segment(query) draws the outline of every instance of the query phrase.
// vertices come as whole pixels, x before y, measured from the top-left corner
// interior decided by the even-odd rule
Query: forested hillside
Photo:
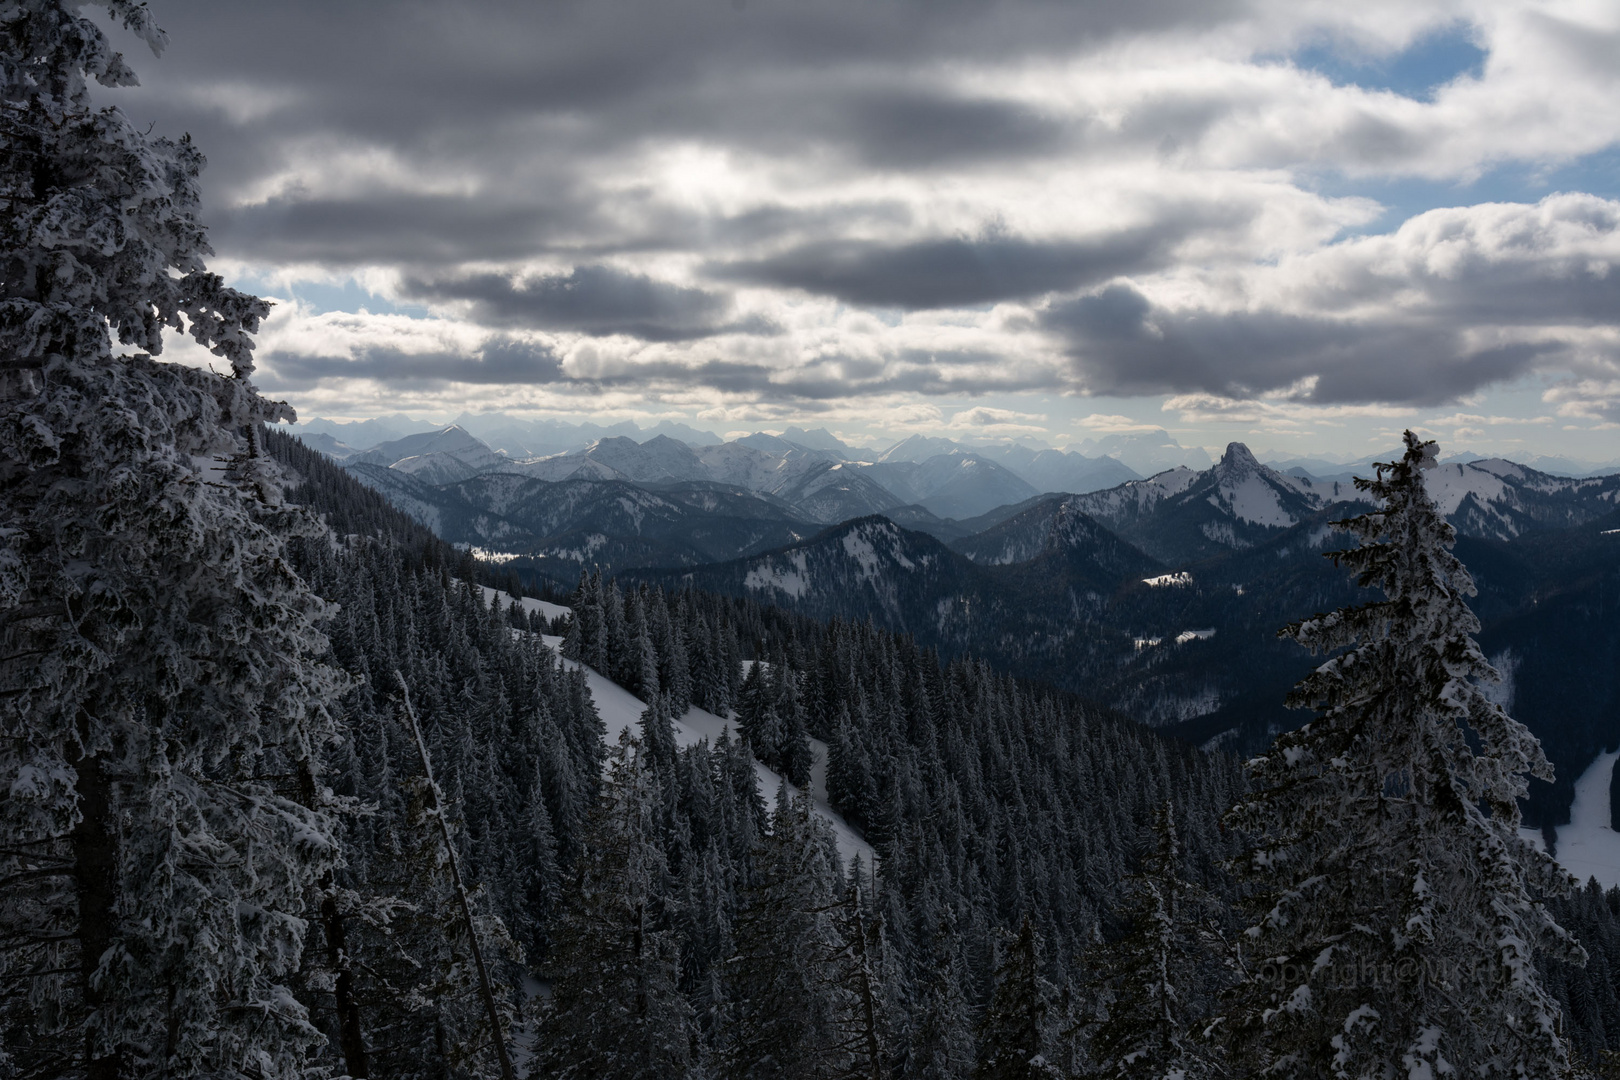
[[[0,676],[0,1080],[518,1080],[1020,1080],[1456,1076],[1562,1080],[1620,1069],[1620,892],[1579,886],[1520,826],[1530,782],[1554,775],[1542,742],[1510,712],[1517,688],[1571,712],[1614,698],[1612,678],[1569,690],[1567,664],[1602,666],[1614,649],[1612,528],[1620,477],[1565,481],[1499,460],[1440,466],[1438,445],[1408,429],[1402,454],[1355,483],[1352,519],[1325,521],[1343,490],[1263,467],[1238,443],[1206,473],[1177,469],[1089,496],[997,510],[1013,466],[1078,477],[1085,459],[892,453],[866,464],[766,435],[696,451],[670,440],[600,440],[581,454],[529,463],[564,486],[492,476],[513,462],[457,429],[418,434],[351,474],[272,429],[295,415],[254,387],[254,339],[272,306],[206,270],[197,145],[158,136],[91,94],[137,82],[107,28],[161,52],[169,40],[141,2],[101,0],[109,22],[66,0],[15,0],[0,13]],[[568,545],[568,596],[524,597],[522,568],[446,544],[444,508],[476,537],[520,531]],[[1246,640],[1280,632],[1314,656],[1285,700],[1312,718],[1276,735],[1257,710],[1196,745],[1172,739],[1242,696],[1273,703],[1284,645]],[[588,563],[602,550],[651,561],[659,550],[746,558],[636,578]],[[358,479],[395,491],[393,472],[419,477],[416,524]],[[157,360],[178,330],[228,367]],[[1603,791],[1581,783],[1581,844],[1592,853]],[[1609,731],[1598,715],[1564,727],[1567,754]],[[833,527],[806,539],[780,502]],[[853,507],[930,525],[956,548]],[[1325,565],[1319,549],[1342,532],[1354,540]],[[1222,743],[1266,743],[1242,763]]]
[[[334,467],[290,440],[272,437],[271,446],[306,477],[294,496],[324,508],[343,540],[304,551],[307,573],[345,607],[330,629],[335,654],[358,681],[345,697],[347,733],[330,766],[337,791],[378,806],[345,829],[348,867],[337,876],[347,954],[363,958],[389,940],[393,966],[364,961],[349,982],[367,1051],[393,1075],[432,1075],[451,1046],[456,1067],[494,1074],[487,1031],[421,799],[421,780],[393,670],[403,671],[448,803],[513,1040],[545,1075],[571,1075],[582,1061],[610,1071],[601,1047],[628,1044],[677,1071],[702,1064],[729,1077],[787,1042],[802,1049],[803,1076],[831,1076],[867,1066],[867,1035],[875,1035],[886,1075],[967,1076],[994,1042],[998,986],[1005,997],[1024,921],[1037,941],[1042,1046],[1079,1075],[1098,1064],[1102,996],[1130,974],[1118,959],[1140,907],[1131,874],[1151,870],[1156,811],[1174,805],[1180,846],[1169,871],[1210,899],[1193,931],[1206,936],[1184,992],[1207,1012],[1233,976],[1236,887],[1220,867],[1237,849],[1218,821],[1242,787],[1235,761],[1186,749],[1065,695],[1003,677],[971,659],[943,663],[910,640],[861,623],[813,620],[741,598],[618,586],[589,575],[569,599],[575,616],[556,622],[490,609],[458,579],[476,568]],[[1620,897],[1586,892],[1554,908],[1594,955],[1585,969],[1546,962],[1577,1045],[1589,1054],[1619,1044]],[[823,743],[825,795],[877,848],[878,866],[841,866],[826,828],[806,803],[756,787],[754,755],[803,785]],[[587,690],[538,636],[559,631],[562,648],[651,702],[633,744],[605,747]],[[307,1000],[339,1053],[343,1044],[327,917],[310,935]],[[685,1036],[648,1040],[646,1027],[615,1028],[594,986],[664,986],[657,1023]],[[677,750],[667,728],[688,702],[736,718],[739,739]],[[554,987],[554,1013],[532,996],[536,978]],[[378,912],[400,903],[395,931],[380,935]],[[650,943],[637,955],[621,935],[633,924]],[[786,987],[770,974],[782,968],[812,973]]]
[[[885,1067],[899,1068],[912,1054],[956,1053],[958,1073],[974,1061],[972,1031],[994,988],[1004,934],[1028,919],[1044,942],[1041,973],[1079,1010],[1085,950],[1098,933],[1117,929],[1109,916],[1150,832],[1154,809],[1169,800],[1184,809],[1188,876],[1215,886],[1225,853],[1217,818],[1237,790],[1236,763],[1179,747],[1072,698],[1007,679],[970,660],[946,665],[908,640],[857,623],[818,623],[749,602],[691,593],[630,592],[591,577],[582,584],[562,647],[658,705],[644,718],[644,744],[615,750],[607,792],[599,795],[601,732],[581,684],[538,639],[544,624],[486,610],[477,594],[451,577],[457,556],[332,466],[290,441],[271,435],[271,446],[305,476],[293,496],[326,508],[342,542],[304,547],[300,566],[323,595],[344,605],[330,629],[335,656],[357,681],[344,697],[345,737],[329,769],[335,790],[378,808],[352,820],[340,886],[351,955],[362,957],[376,932],[366,907],[399,903],[445,912],[447,882],[435,872],[395,670],[402,671],[454,815],[467,876],[482,889],[491,940],[512,939],[503,963],[509,1007],[521,1012],[523,972],[558,980],[560,995],[606,944],[580,936],[607,913],[577,908],[592,874],[624,874],[626,816],[653,815],[638,860],[655,859],[661,870],[635,886],[661,914],[672,980],[681,987],[702,1056],[741,1054],[726,1019],[750,993],[724,976],[743,927],[777,928],[786,914],[760,915],[758,904],[831,903],[860,883],[882,989]],[[484,1039],[465,963],[451,973],[459,929],[441,914],[428,927],[413,913],[392,939],[424,951],[384,985],[364,960],[353,980],[367,1042],[413,1048],[390,1062],[390,1075],[405,1075],[441,1028],[459,1033],[448,1045]],[[826,794],[879,850],[878,867],[839,867],[821,827],[802,805],[766,806],[777,793],[754,790],[751,754],[807,782],[812,737],[827,744]],[[689,701],[720,713],[734,708],[741,741],[674,751],[666,725]],[[804,937],[745,945],[831,973],[843,916],[813,917]],[[770,886],[771,860],[802,859],[778,848],[797,830],[823,853]],[[926,1046],[940,1001],[958,1009],[954,1049]],[[432,976],[452,1006],[412,1012],[410,992]],[[846,1066],[831,1028],[815,1076]],[[340,1043],[337,1002],[325,993],[312,1000]],[[849,988],[799,1005],[820,1016]],[[632,886],[617,876],[603,903]]]

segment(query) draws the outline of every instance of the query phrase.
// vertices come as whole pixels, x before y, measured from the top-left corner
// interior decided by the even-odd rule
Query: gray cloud
[[[352,357],[313,355],[276,351],[259,358],[269,370],[261,372],[260,380],[268,391],[304,390],[325,379],[377,379],[391,382],[497,384],[546,384],[566,381],[558,356],[547,346],[498,337],[487,343],[478,353],[470,356],[451,352],[411,353],[389,348],[369,348]]]
[[[807,244],[765,259],[710,264],[709,273],[718,278],[794,288],[861,306],[902,308],[909,310],[973,306],[1070,290],[1163,264],[1175,242],[1185,237],[1186,224],[1172,221],[1159,228],[1128,231],[1095,241],[1031,241],[1017,238],[945,239],[897,244],[848,240]]]
[[[215,247],[270,280],[286,265],[393,270],[365,280],[402,283],[399,299],[464,306],[476,324],[511,335],[470,356],[359,347],[349,356],[267,355],[267,371],[307,387],[326,379],[370,378],[385,384],[550,383],[581,387],[699,387],[760,400],[817,403],[864,394],[944,395],[1087,388],[1098,392],[1264,394],[1314,378],[1313,401],[1438,401],[1526,371],[1565,345],[1478,347],[1466,330],[1509,338],[1520,327],[1615,326],[1620,283],[1601,249],[1557,267],[1482,247],[1476,258],[1449,232],[1424,249],[1360,258],[1329,237],[1356,212],[1317,201],[1291,175],[1350,162],[1409,171],[1447,131],[1377,104],[1312,97],[1275,64],[1259,79],[1229,47],[1278,14],[1243,0],[1035,0],[1005,5],[929,0],[617,0],[610,4],[476,0],[450,5],[314,0],[256,4],[153,0],[174,44],[160,62],[131,50],[147,88],[104,96],[167,134],[193,131],[213,162],[203,187]],[[1065,343],[1073,365],[1017,349],[1029,323],[953,315],[883,327],[786,294],[793,290],[869,309],[944,310],[1091,291],[1131,277],[1138,283],[1052,303],[1033,322]],[[570,378],[551,349],[520,342],[526,331],[621,335],[673,347],[631,350],[601,342],[591,379]],[[1206,312],[1267,274],[1266,263],[1291,268],[1252,292],[1290,311]],[[707,275],[698,288],[650,278],[638,256],[667,253]],[[1570,45],[1596,73],[1612,40],[1571,25]],[[1144,61],[1101,90],[1086,60],[1112,66],[1121,52]],[[1209,67],[1182,63],[1202,30],[1219,25]],[[1175,274],[1176,310],[1154,308],[1138,290],[1166,290],[1159,272]],[[369,331],[359,329],[341,346],[289,332],[288,345],[342,353]],[[1135,225],[1083,240],[1073,236],[1114,212]],[[952,235],[1000,216],[1017,223],[1018,234]],[[526,280],[519,269],[544,259],[571,272]],[[749,285],[748,308],[777,315],[737,315],[730,292]],[[421,349],[457,336],[422,330]],[[1503,143],[1478,160],[1512,159]]]
[[[1528,371],[1536,358],[1560,346],[1519,344],[1471,350],[1458,327],[1421,319],[1340,319],[1269,312],[1212,313],[1161,309],[1133,288],[1123,285],[1052,305],[1042,314],[1041,325],[1064,340],[1081,380],[1092,393],[1155,394],[1199,390],[1237,399],[1288,388],[1314,377],[1314,388],[1303,398],[1317,404],[1388,402],[1434,405]]]
[[[561,180],[548,191],[491,192],[479,197],[377,191],[350,197],[279,196],[243,206],[216,206],[208,216],[212,246],[235,257],[345,268],[391,264],[423,272],[474,262],[510,261],[550,254],[576,259],[599,259],[628,254],[746,246],[878,226],[903,226],[910,221],[910,209],[897,201],[864,201],[808,208],[769,204],[727,214],[706,215],[661,204],[653,193],[620,194],[600,206],[591,196],[558,194]]]
[[[420,301],[472,301],[476,321],[489,325],[582,332],[594,336],[622,334],[657,342],[687,341],[729,332],[772,333],[776,328],[760,318],[734,322],[722,321],[732,305],[728,297],[700,289],[683,287],[602,266],[580,266],[567,275],[546,276],[520,283],[505,275],[487,273],[428,280],[407,278],[401,288],[406,297]]]
[[[537,202],[526,204],[448,196],[378,192],[358,198],[277,197],[261,203],[218,211],[211,234],[214,246],[237,254],[271,260],[343,266],[387,264],[428,265],[486,259],[511,259],[531,255],[543,247],[545,236],[564,225],[576,226],[585,206]]]
[[[881,357],[830,355],[815,358],[776,375],[771,386],[778,395],[804,401],[829,401],[861,395],[908,394],[934,396],[1055,389],[1066,384],[1062,374],[1049,368],[1013,363],[1006,354],[972,349],[929,350],[903,349]]]
[[[486,0],[447,6],[296,0],[270,5],[223,5],[195,0],[164,0],[156,10],[173,41],[163,60],[138,63],[146,88],[118,94],[119,103],[170,133],[194,132],[213,162],[203,191],[219,252],[240,257],[338,266],[493,261],[566,249],[582,260],[614,252],[724,243],[790,243],[812,217],[849,218],[854,206],[745,211],[735,217],[670,208],[659,193],[619,184],[604,190],[602,171],[650,140],[692,140],[783,156],[824,148],[848,170],[876,167],[914,171],[978,161],[999,168],[1044,157],[1067,143],[1070,122],[955,87],[935,66],[1068,57],[1126,34],[1158,28],[1212,26],[1245,6],[1232,0],[1190,6],[1181,0],[1077,5],[1048,0],[1011,6],[834,0],[811,5],[755,0],[739,11],[726,3],[519,4]],[[464,176],[466,195],[422,195],[376,188],[350,196],[291,188],[264,202],[255,186],[324,147],[384,150],[408,172]]]
[[[865,93],[839,105],[836,125],[829,125],[830,133],[851,145],[857,158],[872,165],[915,168],[941,164],[982,161],[999,163],[1037,156],[1060,149],[1066,144],[1067,126],[1026,107],[1006,102],[961,98],[945,93],[926,94],[912,88],[893,92]]]

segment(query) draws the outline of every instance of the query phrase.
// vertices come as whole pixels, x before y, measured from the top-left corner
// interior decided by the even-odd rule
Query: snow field
[[[815,812],[830,823],[836,838],[839,852],[846,865],[858,854],[869,869],[875,866],[875,850],[828,804],[826,790],[828,745],[818,739],[809,740],[813,756],[810,793]],[[610,744],[617,741],[621,732],[628,729],[633,733],[647,704],[590,667],[585,667],[588,686],[606,730],[605,738]],[[713,743],[728,729],[737,734],[728,720],[694,707],[674,722],[675,739],[678,746],[691,746],[703,740]],[[785,778],[756,760],[754,766],[761,793],[770,804]],[[566,606],[526,597],[520,599],[525,612],[538,612],[549,619],[572,612]],[[498,599],[504,608],[513,604],[512,596],[484,585],[480,587],[486,604]],[[559,653],[563,639],[559,636],[541,635],[542,641]],[[785,784],[792,795],[800,792],[793,784]],[[573,668],[583,666],[574,661],[562,661]]]
[[[529,597],[523,597],[520,602],[525,613],[539,613],[548,620],[563,615],[571,614],[571,609],[565,606]],[[495,598],[499,598],[504,610],[514,602],[510,595],[487,586],[479,586],[486,605],[492,603]]]
[[[1574,875],[1582,885],[1594,876],[1605,889],[1620,886],[1620,835],[1611,828],[1609,790],[1612,773],[1620,752],[1600,754],[1576,782],[1570,823],[1557,829],[1556,857],[1558,862]],[[1545,849],[1539,830],[1521,829],[1521,835],[1540,849]]]
[[[633,735],[647,704],[593,669],[585,667],[587,681],[598,711],[606,728],[606,738],[609,743],[617,742],[621,732],[629,729]],[[811,739],[813,754],[811,796],[816,813],[828,821],[835,834],[841,858],[848,864],[858,854],[868,868],[874,866],[875,852],[827,803],[825,790],[827,749],[826,743]],[[676,744],[685,747],[706,740],[713,744],[728,727],[735,738],[735,728],[729,721],[704,710],[694,707],[674,723]],[[785,779],[756,760],[754,766],[761,793],[770,805]],[[542,640],[554,649],[560,648],[562,637],[543,635]],[[789,793],[797,794],[799,789],[787,783]],[[571,667],[581,666],[575,662],[564,660]]]
[[[1221,492],[1226,498],[1234,517],[1253,524],[1278,528],[1289,528],[1297,522],[1283,507],[1277,493],[1264,477],[1252,472],[1235,485],[1222,485]]]

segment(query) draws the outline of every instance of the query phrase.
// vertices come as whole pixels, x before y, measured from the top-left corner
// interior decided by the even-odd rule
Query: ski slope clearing
[[[527,614],[538,613],[548,620],[564,615],[571,614],[571,609],[565,606],[531,597],[524,597],[520,599],[522,610]],[[487,586],[479,586],[485,604],[490,605],[497,596],[503,609],[509,608],[514,600],[510,595]]]
[[[1600,754],[1576,783],[1570,823],[1557,829],[1556,859],[1584,885],[1589,878],[1595,878],[1605,889],[1620,886],[1620,834],[1611,827],[1609,791],[1612,773],[1620,752]],[[1522,834],[1544,850],[1540,832],[1523,828]]]
[[[875,850],[828,804],[826,792],[827,744],[811,738],[812,760],[810,794],[816,812],[830,823],[835,835],[840,855],[847,865],[858,854],[869,869],[875,865]],[[607,742],[616,742],[622,730],[635,730],[647,704],[590,667],[585,667],[588,685],[606,729]],[[689,746],[703,740],[714,742],[729,728],[735,738],[735,727],[727,720],[694,706],[674,723],[676,745]],[[754,766],[762,795],[770,802],[785,778],[756,760]],[[525,596],[520,601],[525,612],[538,612],[548,619],[572,613],[569,607]],[[498,599],[503,609],[514,603],[510,595],[487,586],[480,586],[486,605]],[[562,637],[542,634],[543,642],[560,653]],[[793,784],[785,784],[791,794],[800,793]],[[570,666],[579,667],[578,662],[565,660]]]
[[[876,862],[876,853],[826,800],[826,743],[817,738],[811,738],[810,793],[816,812],[833,826],[833,836],[838,837],[838,853],[846,865],[858,854],[869,870]],[[601,673],[587,666],[584,673],[599,715],[608,729],[608,743],[619,742],[619,731],[638,727],[647,703]],[[735,727],[730,722],[694,706],[676,721],[676,746],[692,746],[703,740],[714,743],[727,728],[735,738]],[[755,761],[752,767],[766,801],[776,799],[776,788],[786,783],[781,774]],[[525,596],[519,598],[525,612],[538,612],[548,619],[573,614],[573,608]],[[512,606],[512,595],[481,584],[485,605],[500,600],[502,609]],[[562,637],[547,634],[538,639],[562,654]],[[789,783],[786,788],[796,796],[800,789]],[[573,667],[580,667],[577,661],[563,661]]]
[[[635,731],[647,704],[593,669],[586,667],[587,683],[606,729],[606,740],[616,742],[623,730]],[[868,869],[874,865],[875,851],[827,804],[825,788],[827,748],[824,742],[811,740],[813,755],[811,795],[816,812],[832,825],[840,854],[846,865],[858,854]],[[683,747],[706,740],[713,744],[728,727],[735,738],[735,728],[729,721],[704,710],[694,707],[674,723],[676,744]],[[754,767],[762,795],[770,802],[785,779],[756,760]],[[542,640],[554,649],[560,649],[562,637],[543,635]],[[786,783],[789,793],[798,794],[798,788]],[[565,665],[578,666],[577,662],[565,660]]]

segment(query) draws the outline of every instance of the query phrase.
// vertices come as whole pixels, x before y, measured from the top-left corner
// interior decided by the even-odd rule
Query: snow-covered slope
[[[616,742],[623,730],[635,731],[646,704],[593,669],[586,668],[587,681],[594,701],[606,728],[606,738]],[[875,864],[875,850],[826,802],[825,779],[826,746],[812,742],[816,760],[812,768],[812,798],[816,812],[832,825],[841,856],[847,863],[858,854],[868,867]],[[674,723],[676,743],[681,746],[691,746],[703,740],[714,741],[729,728],[736,734],[728,720],[694,707]],[[785,783],[790,793],[797,794],[799,790],[774,771],[756,761],[754,767],[762,794],[768,803]],[[554,648],[560,646],[562,638],[548,636],[543,639]],[[814,789],[814,779],[819,776],[821,781],[820,791]]]
[[[791,486],[774,490],[770,493],[783,499],[806,517],[819,522],[834,523],[891,509],[902,501],[855,466],[845,463],[824,463],[815,470],[805,473]]]
[[[483,460],[498,456],[485,444],[458,426],[451,425],[442,429],[420,433],[377,445],[359,456],[357,460],[389,466],[403,460],[437,454],[455,455],[472,460]]]
[[[1110,489],[1075,497],[1075,508],[1095,518],[1154,557],[1173,566],[1228,550],[1246,548],[1278,530],[1289,528],[1325,503],[1307,481],[1281,473],[1259,463],[1244,444],[1233,442],[1217,464],[1202,472],[1180,467]]]
[[[817,814],[827,820],[833,829],[841,856],[847,865],[857,854],[868,868],[875,866],[875,850],[828,804],[825,784],[827,746],[818,740],[811,740],[813,760],[810,794]],[[635,731],[647,704],[590,667],[584,667],[589,688],[599,715],[603,720],[608,742],[615,743],[624,730]],[[713,743],[729,728],[735,738],[735,729],[728,720],[694,706],[674,724],[677,745],[690,747],[705,739]],[[756,761],[754,766],[761,792],[768,803],[784,783],[791,794],[799,794],[799,789],[785,781],[781,775]],[[548,618],[571,613],[570,608],[525,596],[520,601],[525,612],[536,612]],[[480,588],[486,604],[498,597],[504,607],[513,603],[509,594],[484,586]],[[560,649],[562,637],[542,635],[542,640],[553,649]],[[563,661],[571,667],[583,666],[573,661]]]
[[[1244,444],[1233,442],[1216,465],[1202,472],[1181,468],[1079,497],[1077,507],[1152,555],[1170,564],[1190,562],[1229,550],[1244,550],[1336,503],[1372,501],[1350,483],[1286,474],[1257,461]],[[1536,528],[1565,528],[1582,524],[1614,510],[1620,497],[1620,476],[1573,479],[1552,476],[1500,459],[1444,463],[1425,475],[1426,485],[1449,520],[1464,535],[1507,540]]]
[[[1451,522],[1464,534],[1506,540],[1536,528],[1565,528],[1581,524],[1612,511],[1620,502],[1620,474],[1577,479],[1555,476],[1498,458],[1438,465],[1425,476],[1426,487]]]
[[[1620,834],[1611,827],[1610,806],[1610,782],[1620,751],[1601,754],[1587,769],[1576,783],[1570,823],[1557,828],[1556,855],[1558,862],[1583,884],[1594,876],[1605,889],[1620,886]],[[1522,836],[1544,849],[1540,832],[1524,828]]]
[[[427,484],[452,483],[483,472],[503,467],[508,460],[461,428],[453,425],[439,430],[412,435],[379,445],[364,453],[349,456],[346,464],[374,464],[417,477]],[[311,444],[325,452],[319,444]]]
[[[527,614],[538,614],[549,620],[562,615],[571,615],[571,608],[532,597],[520,597],[521,609]],[[479,586],[485,605],[491,604],[498,596],[504,610],[512,605],[513,599],[510,594],[485,586]]]

